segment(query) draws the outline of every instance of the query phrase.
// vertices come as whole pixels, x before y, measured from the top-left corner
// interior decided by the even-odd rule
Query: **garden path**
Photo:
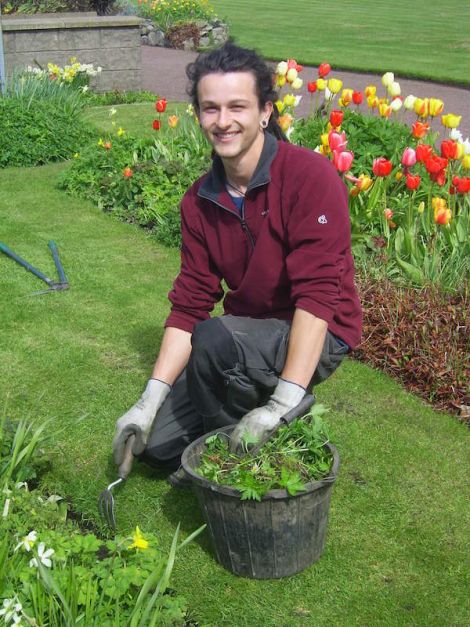
[[[158,47],[142,46],[142,88],[170,100],[189,100],[186,91],[187,81],[184,67],[195,58],[196,53]],[[459,127],[464,137],[470,137],[470,89],[456,86],[411,79],[405,79],[397,76],[403,95],[413,94],[418,97],[434,97],[442,99],[445,104],[444,112],[462,115],[462,120]],[[363,90],[369,84],[376,84],[379,92],[381,87],[381,75],[366,73],[359,73],[333,70],[332,75],[342,80],[344,86],[358,90]],[[305,85],[295,94],[304,96],[297,110],[299,116],[308,115],[310,103],[310,96],[307,91],[306,84],[308,80],[313,80],[317,77],[316,68],[305,67],[302,73]],[[404,122],[414,122],[415,116],[406,111]],[[441,125],[435,124],[435,129],[442,129]]]

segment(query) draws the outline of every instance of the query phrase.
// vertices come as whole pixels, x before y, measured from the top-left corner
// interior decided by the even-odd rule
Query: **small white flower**
[[[302,96],[296,96],[295,99],[294,107],[297,107],[300,103],[302,99]]]
[[[19,625],[21,618],[22,606],[15,597],[10,599],[4,599],[2,609],[0,609],[0,616],[3,616],[5,624],[9,624],[11,621],[15,625]]]
[[[117,112],[117,110],[113,107],[112,107],[109,112],[109,113],[110,116],[114,116]]]
[[[56,503],[59,501],[64,500],[62,499],[64,498],[59,495],[53,494],[48,497],[46,502],[55,503]]]
[[[86,93],[89,89],[88,85],[84,85],[83,87],[82,85],[82,93]]]
[[[38,556],[39,560],[45,567],[49,568],[52,566],[52,562],[50,558],[54,553],[54,549],[49,549],[45,550],[45,543],[41,542],[38,546]],[[32,558],[29,563],[29,567],[38,567],[38,558]]]
[[[466,154],[470,154],[470,139],[467,137],[464,141],[460,142],[463,144],[464,148],[464,153]]]
[[[463,136],[461,132],[456,128],[452,128],[449,135],[450,139],[455,140],[453,141],[463,142]]]
[[[33,530],[26,536],[22,538],[22,539],[19,543],[15,548],[14,550],[15,552],[22,547],[23,548],[28,552],[31,551],[32,546],[33,546],[37,539],[37,532]]]
[[[16,490],[17,489],[25,488],[26,491],[28,491],[28,486],[26,482],[18,482],[15,486]]]

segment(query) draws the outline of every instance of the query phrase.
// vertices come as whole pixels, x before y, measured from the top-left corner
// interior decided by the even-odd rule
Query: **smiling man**
[[[181,202],[182,247],[180,272],[169,295],[171,307],[157,361],[142,397],[117,423],[113,447],[116,464],[122,463],[126,440],[135,433],[133,453],[152,465],[178,469],[183,448],[202,433],[227,425],[236,424],[231,439],[231,450],[240,450],[245,433],[259,439],[279,422],[282,416],[299,404],[308,390],[328,377],[360,339],[361,311],[354,284],[354,269],[350,246],[350,227],[346,188],[331,163],[321,155],[288,143],[278,124],[271,70],[255,52],[229,44],[200,56],[187,69],[192,100],[202,130],[213,148],[213,168],[187,191]],[[210,318],[210,311],[223,296],[224,316]],[[168,477],[173,486],[185,483],[181,468]],[[228,288],[224,295],[222,281]]]

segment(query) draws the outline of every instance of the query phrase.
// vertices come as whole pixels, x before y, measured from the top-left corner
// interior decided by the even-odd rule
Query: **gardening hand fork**
[[[0,242],[0,250],[27,270],[31,272],[49,286],[49,289],[36,292],[33,295],[47,293],[53,291],[59,291],[69,289],[69,284],[59,257],[56,243],[51,239],[48,244],[52,254],[53,258],[59,277],[59,281],[54,281],[40,271],[10,249],[4,244]]]
[[[126,441],[123,460],[118,469],[118,479],[109,484],[106,489],[101,492],[98,499],[98,509],[100,514],[103,519],[113,531],[116,529],[116,525],[114,501],[114,497],[112,491],[114,487],[124,482],[125,482],[131,471],[134,457],[132,451],[133,445],[136,437],[133,433]]]

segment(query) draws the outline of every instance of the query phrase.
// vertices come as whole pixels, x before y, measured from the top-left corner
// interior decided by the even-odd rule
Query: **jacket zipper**
[[[207,198],[206,196],[200,196],[209,200],[224,210],[238,218],[240,222],[242,229],[247,236],[250,242],[252,248],[252,252],[254,252],[255,244],[254,238],[245,220],[244,213],[244,206],[242,206],[242,216],[224,206],[211,198]]]

